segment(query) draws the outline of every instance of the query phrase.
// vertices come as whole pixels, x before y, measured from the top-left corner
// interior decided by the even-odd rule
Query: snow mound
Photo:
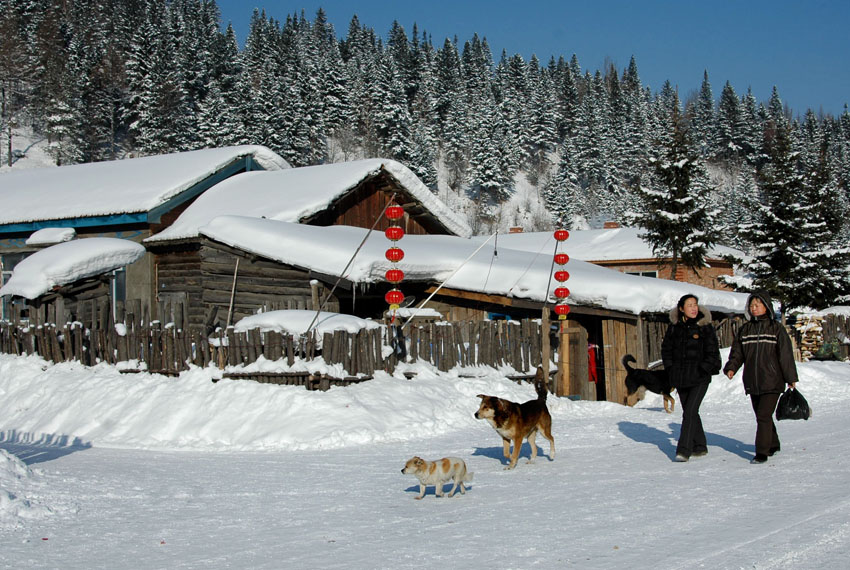
[[[0,528],[4,528],[17,526],[22,519],[38,519],[51,513],[50,509],[39,504],[30,498],[35,477],[32,471],[21,461],[15,456],[0,448]]]
[[[327,312],[322,312],[317,315],[317,311],[307,310],[275,310],[246,317],[237,322],[234,328],[236,332],[243,332],[258,328],[264,331],[278,331],[298,335],[306,333],[312,322],[313,328],[319,335],[338,330],[354,333],[364,329],[372,329],[380,327],[379,323],[349,315]]]

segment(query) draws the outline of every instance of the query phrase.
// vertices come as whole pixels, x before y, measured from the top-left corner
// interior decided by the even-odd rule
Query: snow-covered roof
[[[176,221],[163,231],[147,239],[146,243],[198,237],[198,228],[220,215],[238,215],[292,222],[299,222],[325,209],[334,201],[369,177],[383,170],[389,174],[451,232],[465,237],[471,235],[471,230],[464,220],[445,205],[407,167],[391,159],[366,159],[356,161],[297,168],[273,172],[247,172],[221,182],[203,194],[180,215]]]
[[[72,240],[76,237],[76,230],[73,228],[59,228],[49,227],[35,231],[24,243],[29,246],[44,245],[51,245]]]
[[[278,170],[290,168],[285,160],[264,146],[245,145],[232,147],[216,148],[122,160],[17,171],[0,174],[0,225],[21,224],[42,221],[97,217],[149,212],[173,200],[182,193],[241,159],[251,159],[265,170]]]
[[[549,288],[549,301],[553,301],[550,275],[552,256],[550,251],[533,254],[500,245],[495,256],[492,239],[473,255],[482,242],[453,236],[408,235],[396,243],[406,254],[397,266],[404,271],[406,280],[442,282],[458,270],[444,286],[454,289],[505,296],[542,302]],[[345,226],[317,227],[272,220],[222,215],[200,229],[201,234],[227,245],[287,264],[338,277],[369,230]],[[744,312],[747,295],[720,291],[680,282],[633,276],[574,259],[565,266],[571,276],[565,285],[571,290],[570,303],[638,314],[642,312],[667,312],[685,292],[696,294],[702,304],[711,309],[732,312]],[[383,256],[390,243],[381,232],[372,232],[343,277],[354,282],[380,282],[392,264]]]
[[[237,332],[242,332],[257,328],[263,331],[276,331],[299,335],[307,332],[312,322],[313,328],[319,335],[338,330],[354,333],[364,329],[373,329],[381,327],[379,323],[354,316],[337,313],[323,312],[318,313],[314,310],[275,310],[245,317],[238,321],[233,328]]]
[[[570,236],[564,243],[564,250],[574,259],[595,262],[654,259],[655,255],[649,243],[640,237],[644,230],[638,228],[620,227],[621,228],[586,230],[570,230]],[[522,232],[498,235],[498,244],[514,249],[536,253],[553,252],[555,243],[553,232]],[[726,255],[742,258],[745,254],[738,250],[717,244],[708,251],[711,258],[720,258]],[[479,236],[472,239],[481,240],[488,238]]]
[[[33,299],[49,291],[55,286],[59,286],[97,275],[131,264],[145,255],[145,248],[139,244],[125,239],[96,237],[65,242],[38,251],[17,264],[9,280],[0,290],[0,296],[15,295]]]

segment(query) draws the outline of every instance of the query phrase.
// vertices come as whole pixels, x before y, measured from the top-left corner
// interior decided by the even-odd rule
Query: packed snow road
[[[422,416],[378,397],[350,396],[372,422],[371,429],[359,423],[352,430],[383,432],[398,408],[405,409],[410,428],[408,435],[320,449],[272,449],[267,451],[165,450],[69,445],[66,441],[30,435],[40,432],[0,428],[0,447],[30,466],[22,490],[30,508],[0,528],[1,568],[123,569],[222,568],[545,568],[830,568],[842,567],[850,554],[850,513],[847,404],[850,399],[850,365],[823,364],[801,365],[801,385],[816,412],[812,420],[778,423],[783,450],[764,465],[751,465],[754,418],[738,382],[716,377],[702,410],[710,454],[683,464],[672,462],[681,413],[664,414],[660,399],[648,399],[635,408],[549,398],[558,456],[550,462],[545,444],[535,464],[529,465],[527,443],[516,470],[504,471],[499,437],[490,426],[471,417],[479,402],[470,389],[523,400],[534,396],[531,386],[516,386],[494,375],[464,389],[452,388],[458,379],[422,379]],[[464,458],[475,477],[465,495],[436,499],[432,488],[417,502],[418,480],[399,471],[413,454],[432,459],[451,454]],[[457,410],[439,431],[423,419],[436,415],[432,408]],[[333,422],[327,417],[316,419],[317,430]],[[427,390],[430,381],[443,390],[440,396]]]

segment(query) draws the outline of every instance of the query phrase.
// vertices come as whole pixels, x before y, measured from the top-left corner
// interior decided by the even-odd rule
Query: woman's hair
[[[698,299],[695,295],[691,294],[684,294],[678,301],[677,306],[680,311],[683,309],[685,303],[688,299],[693,298],[697,303],[698,305],[699,301]]]
[[[679,316],[679,321],[684,321],[686,318],[683,308],[684,308],[684,305],[688,299],[694,299],[698,305],[698,299],[695,295],[691,294],[686,294],[681,297],[678,302],[677,305]]]

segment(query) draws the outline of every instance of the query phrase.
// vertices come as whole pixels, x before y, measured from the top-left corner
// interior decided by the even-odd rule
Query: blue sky
[[[702,0],[598,0],[594,2],[562,0],[431,0],[423,2],[381,0],[363,1],[350,0],[294,1],[268,0],[218,0],[224,26],[231,22],[242,45],[254,7],[265,9],[268,16],[283,21],[288,14],[304,12],[311,21],[321,6],[340,37],[345,35],[353,15],[384,39],[396,19],[410,35],[415,22],[420,32],[427,31],[438,48],[446,37],[458,38],[460,46],[475,33],[486,37],[497,63],[502,50],[528,58],[535,53],[544,64],[552,57],[577,55],[583,70],[602,69],[609,60],[622,70],[635,55],[642,83],[656,93],[666,79],[679,88],[682,100],[699,89],[706,69],[716,99],[728,79],[740,97],[750,86],[757,100],[767,101],[775,85],[782,99],[799,116],[809,109],[839,115],[850,100],[850,0]]]

